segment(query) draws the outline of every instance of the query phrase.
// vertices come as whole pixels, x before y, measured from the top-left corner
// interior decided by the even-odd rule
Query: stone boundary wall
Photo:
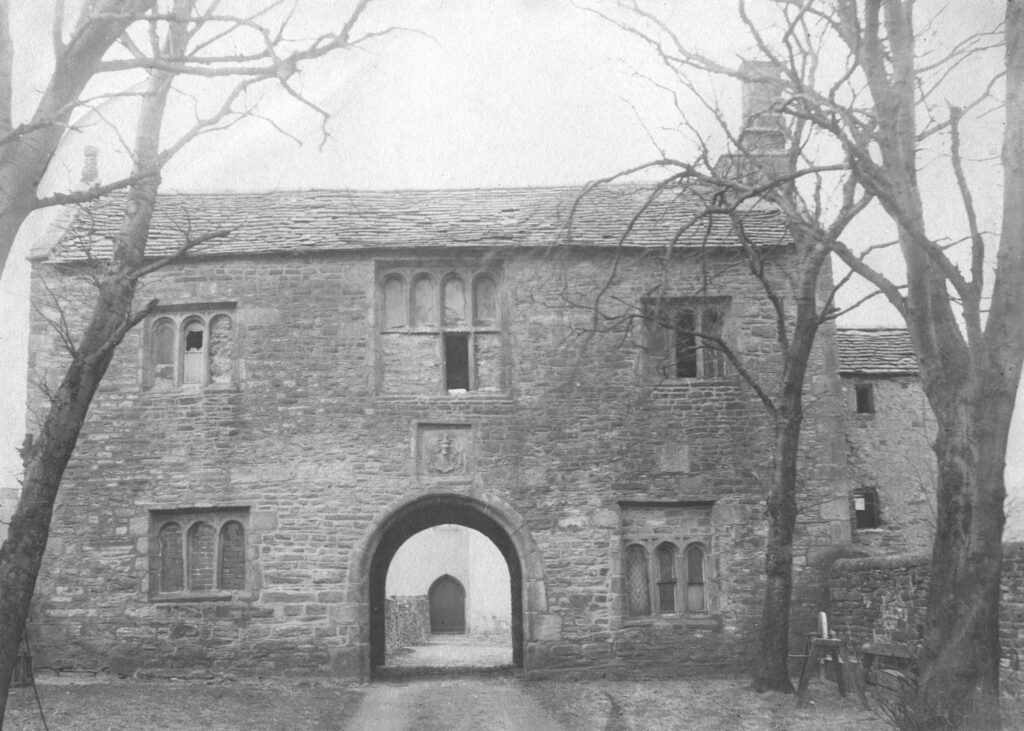
[[[386,598],[386,633],[385,642],[386,652],[390,653],[400,648],[425,642],[430,632],[429,605],[427,596],[398,596]]]
[[[877,652],[899,654],[916,652],[924,627],[930,556],[914,554],[895,557],[840,559],[833,566],[827,582],[830,626],[839,636],[849,638],[858,648],[868,644]],[[1024,692],[1024,671],[1021,667],[1021,657],[1024,653],[1024,543],[1006,543],[1004,549],[1000,627],[1001,651],[1000,676],[1003,690],[1014,693]]]

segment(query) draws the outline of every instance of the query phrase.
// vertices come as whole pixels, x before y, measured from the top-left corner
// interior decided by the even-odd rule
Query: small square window
[[[873,384],[855,384],[855,401],[856,413],[863,414],[871,414],[875,413],[875,405],[873,388]]]
[[[874,488],[865,488],[852,492],[855,520],[856,529],[871,529],[880,527],[879,503],[877,492]]]

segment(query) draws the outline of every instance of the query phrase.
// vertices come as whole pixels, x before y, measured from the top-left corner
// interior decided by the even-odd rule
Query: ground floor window
[[[187,598],[246,589],[246,526],[248,515],[247,509],[234,508],[222,510],[164,510],[151,512],[150,573],[150,595],[172,599],[175,595]]]
[[[676,614],[680,608],[687,613],[707,613],[706,550],[705,544],[695,542],[687,544],[681,553],[676,543],[665,541],[657,545],[652,553],[644,545],[633,543],[627,546],[625,552],[625,594],[627,615],[633,617],[661,614]],[[681,575],[682,582],[676,580]]]

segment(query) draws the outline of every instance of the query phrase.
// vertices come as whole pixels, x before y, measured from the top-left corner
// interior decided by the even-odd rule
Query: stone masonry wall
[[[917,376],[855,377],[844,376],[842,380],[847,409],[846,431],[849,447],[849,463],[859,487],[874,488],[878,494],[880,506],[880,524],[878,528],[854,530],[853,539],[857,546],[879,554],[910,553],[929,550],[933,539],[935,522],[935,457],[930,445],[937,431],[934,418]],[[860,383],[871,384],[874,394],[875,412],[870,414],[856,413],[854,386]]]
[[[879,653],[915,653],[921,639],[926,611],[929,559],[926,555],[915,554],[902,557],[842,559],[835,562],[828,580],[830,627],[841,636],[849,638],[858,646],[869,646]],[[1004,555],[1000,619],[1001,661],[1000,678],[1004,690],[1016,693],[1024,691],[1024,671],[1021,667],[1021,656],[1024,652],[1024,543],[1004,544]]]
[[[428,638],[430,629],[429,610],[429,602],[427,596],[393,596],[386,599],[386,648],[389,653],[405,647],[423,643]]]
[[[41,666],[181,667],[259,673],[289,670],[366,677],[369,659],[368,555],[394,508],[430,494],[451,495],[491,506],[506,519],[513,542],[536,552],[523,556],[525,667],[530,676],[680,674],[743,666],[755,641],[763,585],[764,487],[771,461],[771,423],[756,395],[734,374],[708,379],[652,381],[644,374],[644,353],[630,313],[652,289],[670,283],[666,295],[729,297],[726,333],[752,374],[772,385],[779,369],[773,314],[760,286],[732,254],[713,254],[702,269],[692,259],[665,263],[646,254],[568,249],[564,254],[510,248],[478,251],[499,272],[501,352],[499,390],[449,394],[434,384],[380,387],[376,284],[385,251],[209,258],[167,268],[146,284],[145,294],[168,306],[230,312],[234,342],[230,383],[159,389],[145,387],[147,327],[128,333],[101,385],[62,485],[33,613],[33,635]],[[819,582],[813,556],[851,535],[842,412],[831,325],[824,327],[810,365],[807,385],[815,404],[804,419],[802,504],[795,547],[796,590],[795,635],[811,627]],[[713,613],[626,619],[623,592],[623,503],[655,511],[688,501],[711,505],[707,541],[709,573],[714,579]],[[154,593],[150,559],[159,548],[153,517],[181,510],[245,516],[245,588],[195,597]],[[30,372],[43,382],[58,377],[63,364],[60,338],[45,326],[47,284],[73,298],[89,293],[89,284],[37,263],[32,292],[44,310],[32,316]],[[604,290],[605,326],[593,331],[593,295]],[[414,255],[438,268],[452,256],[444,248]],[[85,307],[68,307],[70,326],[80,329]],[[434,453],[447,438],[456,453]]]

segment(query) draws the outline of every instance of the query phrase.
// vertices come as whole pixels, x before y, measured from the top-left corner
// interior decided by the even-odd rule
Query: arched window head
[[[670,543],[662,543],[656,551],[658,570],[658,590],[659,612],[664,613],[675,613],[676,607],[676,547]]]
[[[207,348],[208,354],[207,362],[208,366],[207,382],[217,384],[226,384],[231,382],[232,374],[231,370],[232,350],[232,332],[233,324],[230,316],[223,314],[219,314],[210,319]]]
[[[190,591],[211,591],[214,587],[215,530],[209,523],[202,521],[192,525],[188,533],[188,583]]]
[[[158,588],[159,592],[169,592],[180,591],[184,589],[183,570],[183,549],[182,530],[180,525],[176,523],[167,523],[161,527],[157,538],[159,555],[158,568],[159,575]]]
[[[648,570],[647,553],[642,546],[634,544],[629,546],[626,550],[626,593],[627,613],[631,616],[651,615],[651,609]]]
[[[191,319],[185,323],[183,330],[183,345],[182,382],[187,384],[204,383],[206,369],[205,365],[206,349],[206,329],[204,323],[198,319]]]
[[[444,325],[449,326],[463,325],[467,322],[466,311],[466,305],[465,286],[462,280],[456,276],[452,276],[445,280],[443,291],[443,309]]]
[[[383,291],[383,325],[386,329],[406,327],[408,318],[408,305],[406,297],[405,281],[400,276],[392,275],[385,280]]]
[[[245,559],[244,530],[242,524],[237,521],[228,521],[221,527],[219,539],[219,555],[218,588],[226,590],[234,590],[245,589]]]
[[[497,319],[496,284],[492,276],[484,274],[477,277],[474,282],[474,296],[473,300],[474,310],[473,316],[474,322],[479,324],[492,323]]]
[[[437,325],[436,302],[436,294],[433,281],[426,275],[418,275],[413,283],[412,296],[412,311],[413,325]]]
[[[167,318],[162,318],[155,323],[152,330],[151,355],[153,371],[152,375],[154,383],[169,385],[173,385],[175,381],[176,359],[176,328],[173,321]]]
[[[153,328],[153,363],[158,366],[167,365],[173,365],[175,358],[175,328],[172,320],[164,318],[157,321]]]
[[[701,544],[693,544],[686,548],[686,611],[691,612],[706,612],[706,595],[705,566],[706,556],[704,548]]]

